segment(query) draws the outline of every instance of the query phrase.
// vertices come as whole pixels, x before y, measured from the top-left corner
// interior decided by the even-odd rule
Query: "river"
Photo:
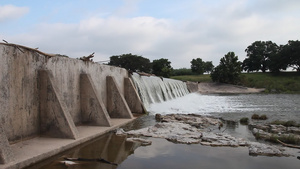
[[[78,169],[89,168],[100,169],[104,168],[133,169],[147,169],[168,168],[176,169],[191,168],[216,169],[214,168],[237,169],[243,168],[254,169],[260,168],[269,169],[280,169],[285,168],[294,169],[299,168],[300,161],[295,157],[272,157],[260,156],[254,157],[248,155],[248,149],[244,147],[233,148],[229,147],[210,147],[197,144],[189,145],[172,143],[163,139],[149,138],[152,142],[152,146],[140,147],[135,143],[127,142],[125,136],[117,136],[113,133],[109,133],[85,145],[82,145],[64,154],[59,156],[55,159],[32,166],[31,168],[74,168]],[[165,114],[174,113],[181,113],[188,114],[190,113],[216,116],[227,120],[236,121],[243,117],[251,117],[253,113],[264,114],[268,116],[268,121],[281,120],[293,120],[300,123],[300,95],[286,94],[247,94],[225,95],[202,95],[194,92],[183,97],[161,103],[151,104],[149,108],[150,115],[141,117],[132,123],[124,127],[126,130],[142,128],[156,123],[153,117],[155,113]],[[225,131],[237,137],[242,137],[251,141],[255,140],[247,126],[235,123]],[[70,165],[64,164],[63,157],[86,158],[103,158],[109,161],[120,164],[117,166],[96,162],[88,162]]]

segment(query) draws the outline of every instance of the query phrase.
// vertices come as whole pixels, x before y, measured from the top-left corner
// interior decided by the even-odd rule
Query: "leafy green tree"
[[[144,72],[149,73],[151,70],[151,64],[150,60],[141,56],[136,55],[132,55],[130,52],[129,54],[125,54],[112,56],[110,58],[110,62],[107,64],[110,65],[121,67],[131,71],[138,72]]]
[[[197,74],[203,74],[205,72],[209,73],[213,70],[214,66],[212,63],[212,61],[209,61],[205,62],[200,58],[196,58],[198,59],[194,59],[190,62],[191,64],[191,68],[192,72],[196,73]]]
[[[171,62],[167,59],[161,58],[162,59],[154,60],[153,59],[152,66],[152,73],[156,75],[157,76],[170,77],[171,74],[173,69],[171,66]]]
[[[211,74],[211,77],[214,82],[228,83],[233,84],[237,84],[240,80],[240,74],[242,69],[241,64],[242,63],[238,61],[238,57],[237,55],[236,57],[234,52],[228,52],[224,57],[220,59],[220,64],[216,67],[214,69]]]
[[[211,71],[212,73],[212,71],[214,67],[214,64],[213,66],[212,61],[208,61],[204,63],[204,72],[210,73]]]
[[[196,58],[198,59],[194,59],[190,62],[191,64],[191,68],[192,72],[199,74],[203,74],[205,70],[205,62],[201,60],[203,59],[199,58]]]
[[[281,53],[281,52],[283,48],[282,44],[279,48],[279,49],[278,53],[270,55],[269,58],[269,69],[271,72],[276,74],[280,72],[280,70],[286,70],[288,66],[289,60],[288,58],[283,56]]]
[[[282,48],[280,52],[280,54],[282,58],[282,62],[286,64],[290,67],[291,67],[295,70],[300,73],[300,41],[296,40],[297,41],[289,40],[287,45],[282,46]]]
[[[274,55],[278,53],[279,48],[277,44],[272,42],[273,41],[256,41],[246,48],[245,52],[247,52],[248,59],[247,57],[243,62],[243,68],[244,70],[249,72],[253,71],[257,71],[262,70],[260,71],[264,72],[269,69],[270,59],[269,61],[270,56]]]

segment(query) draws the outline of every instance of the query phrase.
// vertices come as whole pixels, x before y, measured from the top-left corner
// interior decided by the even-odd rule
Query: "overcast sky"
[[[242,62],[247,54],[243,51],[252,43],[258,40],[270,40],[278,44],[285,44],[290,40],[300,40],[300,0],[0,0],[0,40],[4,39],[9,42],[23,45],[34,48],[38,47],[42,52],[62,54],[75,58],[88,55],[95,51],[94,61],[109,60],[109,56],[130,53],[143,56],[151,60],[163,58],[169,59],[172,63],[173,68],[190,68],[190,61],[194,58],[201,58],[205,61],[212,61],[215,66],[219,64],[219,60],[228,52],[233,50]]]

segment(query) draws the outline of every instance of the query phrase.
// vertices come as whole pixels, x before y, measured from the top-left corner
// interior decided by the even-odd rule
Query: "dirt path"
[[[240,86],[227,84],[217,83],[207,83],[203,82],[198,84],[198,88],[200,93],[233,93],[231,94],[237,93],[235,94],[242,93],[258,93],[264,91],[264,89],[249,88]]]

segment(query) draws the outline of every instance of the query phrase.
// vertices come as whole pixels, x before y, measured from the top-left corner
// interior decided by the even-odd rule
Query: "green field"
[[[274,75],[271,73],[242,73],[241,78],[241,83],[240,85],[248,87],[261,88],[266,88],[265,92],[270,93],[300,93],[300,75],[295,72],[283,72],[278,75]],[[172,76],[171,78],[184,81],[205,82],[210,82],[212,81],[210,77],[210,75],[187,75],[185,76]]]
[[[173,79],[185,81],[200,82],[212,82],[211,77],[210,79],[210,75],[184,75],[180,76],[172,76],[171,78]]]

